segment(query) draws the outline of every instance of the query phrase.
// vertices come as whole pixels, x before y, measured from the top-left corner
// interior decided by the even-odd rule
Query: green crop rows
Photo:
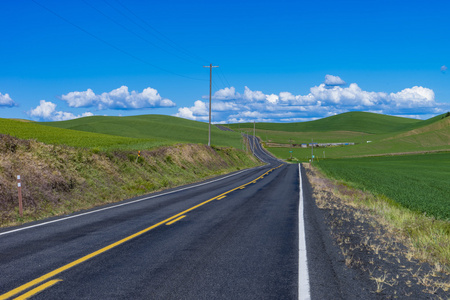
[[[412,155],[400,156],[342,159],[320,161],[316,164],[327,174],[334,178],[348,183],[360,189],[383,195],[403,206],[412,210],[446,220],[450,220],[450,153],[440,153],[436,154]]]

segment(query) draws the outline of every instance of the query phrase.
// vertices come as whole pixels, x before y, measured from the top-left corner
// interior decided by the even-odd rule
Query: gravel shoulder
[[[313,196],[313,211],[317,220],[322,220],[323,225],[318,227],[323,237],[323,242],[330,258],[333,260],[331,270],[338,285],[338,295],[333,295],[334,298],[355,299],[450,299],[450,275],[445,271],[446,267],[438,264],[433,265],[416,259],[410,245],[410,241],[387,224],[379,214],[374,214],[370,209],[352,201],[357,197],[369,197],[362,192],[334,182],[324,177],[313,167],[308,164],[303,164]],[[317,299],[327,295],[311,294],[312,298]]]

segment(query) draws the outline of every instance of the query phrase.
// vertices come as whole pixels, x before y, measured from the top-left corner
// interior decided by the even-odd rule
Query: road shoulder
[[[330,281],[323,283],[329,286],[334,285],[339,294],[331,298],[354,299],[392,299],[403,298],[426,299],[447,299],[450,277],[429,264],[420,262],[410,257],[403,241],[383,224],[367,209],[357,207],[351,203],[351,194],[359,192],[336,184],[318,174],[314,169],[304,165],[307,180],[304,184],[307,193],[311,193],[313,197],[305,204],[312,216],[308,218],[310,223],[317,222],[314,231],[306,234],[307,242],[313,243],[308,249],[312,256],[319,256],[316,236],[320,235],[323,244],[322,248],[328,255],[330,262],[328,270],[324,266],[324,271],[331,273]],[[312,299],[329,298],[329,295],[321,295],[320,291],[312,294]],[[314,273],[309,275],[314,278]]]

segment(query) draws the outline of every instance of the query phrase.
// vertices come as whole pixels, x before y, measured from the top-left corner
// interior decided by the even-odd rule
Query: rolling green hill
[[[120,117],[114,117],[96,116],[58,122],[44,122],[39,124],[60,128],[118,136],[133,138],[148,139],[153,139],[165,142],[169,144],[180,143],[200,143],[204,144],[208,142],[208,124],[201,122],[163,115],[138,115],[140,116]],[[211,127],[211,144],[218,146],[231,146],[237,148],[241,148],[241,137],[238,133],[221,131],[214,126]]]
[[[364,112],[348,112],[345,113],[309,122],[283,123],[257,123],[257,128],[263,130],[291,132],[318,132],[341,131],[347,131],[364,133],[369,134],[377,134],[393,132],[415,128],[416,126],[420,126],[421,121],[416,119],[412,119]],[[228,125],[229,128],[238,130],[240,128],[253,128],[253,124],[249,123],[243,123],[241,124],[232,124]]]
[[[7,134],[23,139],[34,139],[49,144],[63,144],[76,147],[107,149],[147,149],[181,143],[208,143],[208,124],[174,117],[157,115],[142,115],[144,116],[120,117],[107,117],[101,116],[87,117],[68,121],[54,122],[24,122],[7,119],[0,119],[0,133]],[[239,133],[221,131],[213,125],[212,130],[212,144],[218,146],[229,146],[241,149],[241,137]]]
[[[272,152],[282,158],[286,158],[289,148],[279,148],[291,144],[310,143],[312,139],[317,143],[336,142],[355,142],[355,146],[325,148],[328,157],[345,157],[407,152],[446,150],[450,149],[450,117],[444,118],[442,114],[426,121],[362,112],[350,112],[314,121],[297,123],[256,123],[257,134],[266,144]],[[207,143],[208,124],[164,115],[142,115],[126,117],[116,117],[96,116],[58,122],[27,122],[5,119],[0,119],[0,133],[8,134],[24,139],[34,139],[49,144],[62,144],[78,147],[106,149],[147,149],[179,143]],[[241,137],[238,132],[221,131],[213,125],[212,130],[212,144],[219,146],[230,146],[242,149]],[[295,148],[293,156],[306,161],[311,150]],[[229,127],[237,131],[251,131],[254,124],[246,124],[230,124]],[[323,150],[319,151],[323,155]]]
[[[26,122],[8,119],[0,119],[0,134],[7,134],[22,139],[33,139],[47,144],[58,145],[66,145],[75,147],[107,149],[113,148],[130,149],[139,149],[152,148],[160,145],[164,145],[166,142],[154,139],[140,139],[117,136],[72,130],[51,127],[42,125],[36,122]]]
[[[351,112],[310,122],[281,124],[277,123],[256,123],[257,135],[261,138],[272,153],[281,158],[287,158],[291,156],[289,151],[293,151],[293,157],[306,162],[311,157],[311,149],[299,148],[289,148],[289,144],[298,144],[315,142],[320,143],[335,143],[352,142],[357,145],[351,146],[318,148],[315,155],[320,157],[335,158],[374,155],[382,155],[394,153],[417,152],[438,151],[450,151],[450,117],[445,117],[441,115],[425,120],[410,119],[362,112]],[[236,130],[253,131],[253,124],[232,124],[228,126]]]

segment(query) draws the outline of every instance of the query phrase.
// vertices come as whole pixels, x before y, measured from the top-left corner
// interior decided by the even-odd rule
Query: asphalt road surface
[[[241,171],[207,181],[141,197],[67,216],[0,230],[0,299],[119,299],[309,299],[340,299],[338,284],[329,265],[323,241],[316,238],[317,223],[313,217],[308,217],[309,195],[300,190],[299,166],[282,163],[267,153],[253,137],[249,136],[252,151],[267,165],[260,167]],[[304,211],[299,219],[299,201],[301,192],[305,202]],[[305,239],[302,230],[306,230],[306,248],[302,243]],[[305,250],[312,259],[306,263]],[[307,223],[303,229],[303,213]]]

